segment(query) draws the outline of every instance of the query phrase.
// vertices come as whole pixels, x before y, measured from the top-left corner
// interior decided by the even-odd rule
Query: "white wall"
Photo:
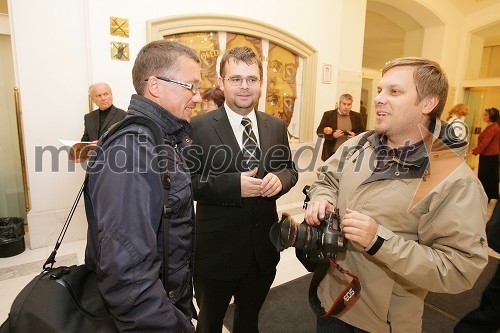
[[[28,219],[32,247],[38,247],[55,240],[60,229],[59,226],[66,213],[63,209],[70,207],[84,177],[84,172],[68,172],[67,154],[61,154],[59,164],[59,172],[52,171],[51,162],[48,154],[44,155],[42,172],[35,171],[36,161],[35,151],[37,146],[48,146],[61,147],[58,138],[71,139],[79,139],[83,131],[83,115],[86,109],[88,77],[84,0],[43,0],[39,1],[19,0],[9,2],[15,64],[23,114],[26,159],[32,206]],[[69,234],[67,239],[81,238],[81,231],[77,235]],[[77,220],[71,230],[79,227]],[[38,234],[38,239],[31,238],[33,234]],[[82,225],[83,219],[76,218]]]
[[[21,93],[29,183],[31,190],[32,208],[28,215],[31,245],[37,247],[53,244],[61,224],[84,178],[84,173],[78,166],[75,172],[69,172],[65,153],[61,154],[57,172],[52,171],[48,154],[44,155],[42,172],[35,171],[35,146],[60,146],[58,138],[78,140],[83,133],[83,116],[88,110],[87,87],[92,82],[105,81],[111,84],[114,96],[114,105],[126,109],[132,92],[131,71],[136,54],[146,42],[146,21],[171,16],[205,13],[214,13],[246,17],[273,25],[290,33],[307,42],[318,50],[318,70],[315,110],[306,110],[314,115],[314,127],[318,124],[324,111],[333,107],[339,94],[349,87],[358,102],[361,89],[361,66],[366,0],[314,0],[310,1],[260,0],[245,2],[230,0],[213,0],[209,1],[191,0],[176,1],[160,0],[8,0],[18,85]],[[449,1],[418,0],[414,1],[379,0],[407,10],[418,21],[431,17],[434,22],[445,22],[448,26],[436,29],[441,40],[428,34],[424,38],[424,56],[429,55],[436,58],[453,78],[457,65],[456,51],[462,40],[461,30],[457,28],[461,18],[448,8]],[[109,36],[109,16],[129,19],[130,38],[124,38]],[[128,42],[131,58],[128,62],[110,60],[110,41]],[[66,239],[80,239],[85,237],[85,218],[83,210],[79,208]],[[323,63],[332,64],[332,84],[321,84],[321,71]],[[488,18],[500,14],[482,13]],[[472,21],[465,21],[468,28],[473,25]]]
[[[341,20],[341,15],[350,15],[341,5],[345,2],[350,4],[352,0],[316,0],[313,7],[310,2],[294,2],[258,0],[250,3],[241,3],[230,0],[200,1],[194,0],[177,1],[153,0],[71,0],[10,0],[9,5],[18,84],[21,92],[29,181],[31,192],[32,208],[28,215],[31,247],[35,248],[53,244],[59,232],[61,225],[84,178],[84,173],[77,165],[75,173],[68,171],[67,155],[61,152],[57,171],[52,171],[49,153],[45,153],[42,163],[42,172],[36,171],[35,146],[49,146],[60,147],[59,138],[78,140],[83,132],[83,116],[88,110],[87,88],[90,83],[98,81],[109,82],[113,90],[115,105],[126,109],[133,90],[131,72],[136,53],[146,42],[146,20],[170,16],[197,13],[218,13],[247,17],[265,22],[287,31],[306,41],[318,50],[318,63],[331,63],[335,72],[339,69],[338,62],[339,55],[338,42],[342,26],[347,23]],[[316,98],[317,110],[309,111],[318,114],[331,106],[335,84],[326,85],[319,83]],[[129,19],[130,38],[110,37],[109,28],[110,16]],[[131,60],[127,62],[110,60],[110,44],[111,40],[130,43]],[[66,239],[71,240],[85,237],[85,217],[81,207],[76,213]],[[360,58],[344,62],[341,67],[361,71]],[[348,4],[347,9],[354,10],[364,7],[365,0],[357,0],[356,5]]]

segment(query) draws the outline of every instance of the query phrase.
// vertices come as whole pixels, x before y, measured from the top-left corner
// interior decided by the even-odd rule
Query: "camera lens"
[[[280,224],[281,226],[280,231],[281,239],[283,243],[284,248],[293,247],[297,248],[304,251],[308,251],[317,249],[322,246],[320,241],[322,233],[320,229],[312,227],[303,222],[304,223],[298,223],[292,218],[288,215],[283,215],[287,217],[285,217]]]
[[[298,223],[287,213],[283,213],[280,222],[272,225],[270,232],[270,239],[278,251],[282,251],[287,248],[292,247],[302,251],[307,258],[313,260],[322,261],[334,258],[337,252],[346,250],[347,244],[340,227],[337,207],[334,212],[325,211],[325,218],[318,227],[309,226],[306,222]]]

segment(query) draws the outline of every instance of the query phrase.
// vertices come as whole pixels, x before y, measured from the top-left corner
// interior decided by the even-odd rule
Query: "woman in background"
[[[450,124],[453,131],[451,134],[454,140],[461,141],[468,141],[469,132],[466,124],[465,119],[469,112],[469,107],[465,104],[461,103],[457,104],[450,109],[447,120],[446,121]]]
[[[499,189],[499,170],[500,138],[500,126],[498,125],[499,115],[499,110],[496,108],[487,108],[483,114],[483,121],[487,122],[487,127],[481,132],[478,138],[478,145],[469,154],[479,155],[478,177],[481,182],[488,197],[488,202],[492,199],[498,199]]]
[[[210,88],[205,91],[202,95],[202,109],[203,113],[209,112],[219,108],[224,103],[225,99],[223,91],[219,88],[217,87],[213,87],[215,88]]]
[[[465,121],[465,117],[467,116],[469,112],[469,108],[467,104],[459,103],[461,104],[457,104],[450,109],[449,114],[447,120],[448,123],[451,123],[456,120]]]

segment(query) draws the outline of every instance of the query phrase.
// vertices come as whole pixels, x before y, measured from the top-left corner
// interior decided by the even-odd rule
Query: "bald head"
[[[105,110],[109,108],[113,104],[113,100],[112,93],[110,86],[106,83],[102,82],[99,82],[94,84],[89,87],[89,95],[91,98],[93,103],[97,105],[100,110]]]

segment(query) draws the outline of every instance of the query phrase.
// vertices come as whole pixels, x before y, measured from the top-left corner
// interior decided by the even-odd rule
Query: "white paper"
[[[67,146],[71,147],[76,144],[78,143],[82,143],[91,144],[91,142],[83,142],[79,141],[71,140],[58,139],[58,141],[62,143],[63,146]]]

